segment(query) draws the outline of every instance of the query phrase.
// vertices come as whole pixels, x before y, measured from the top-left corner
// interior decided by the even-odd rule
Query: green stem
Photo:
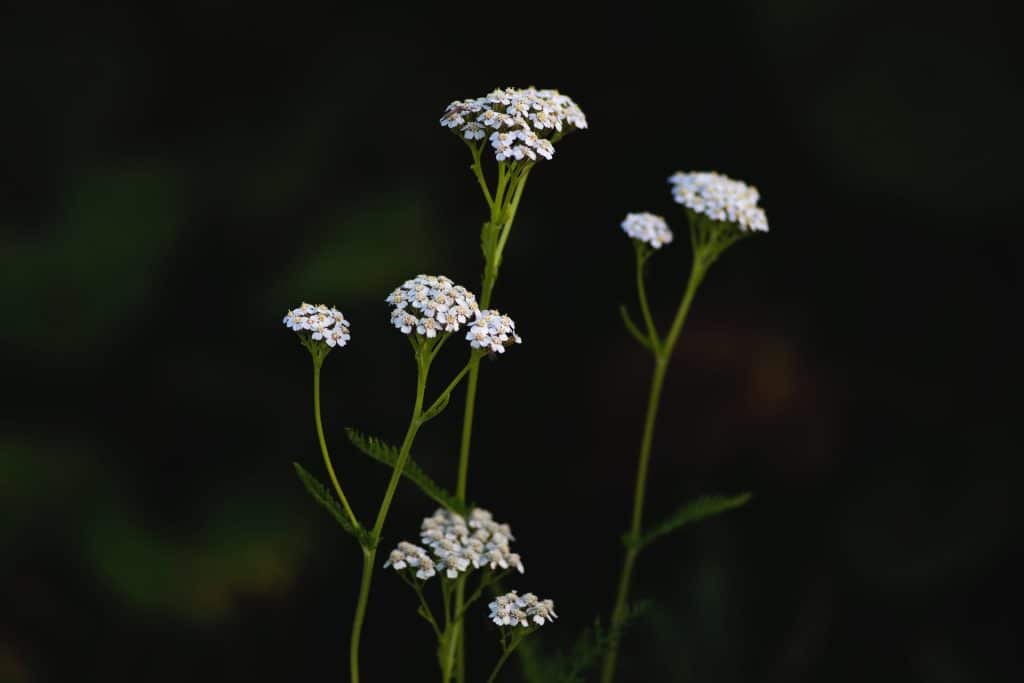
[[[473,357],[463,368],[431,405],[427,410],[423,411],[424,422],[428,419],[435,417],[442,408],[447,404],[451,393],[466,375],[470,368],[474,360],[483,355],[478,352],[474,352]]]
[[[466,610],[481,597],[483,591],[490,586],[497,583],[508,574],[512,570],[505,570],[496,576],[492,574],[485,575],[485,578],[482,578],[479,586],[464,602],[464,607],[462,613],[456,612],[456,619],[461,619],[464,615]]]
[[[495,192],[493,196],[492,211],[492,221],[495,217],[495,211],[499,212],[504,203],[505,194],[510,174],[508,168],[508,164],[504,162],[498,162],[498,178]]]
[[[464,647],[465,647],[464,629],[460,622],[460,628],[455,676],[456,676],[456,681],[461,682],[465,681],[466,673],[466,667]]]
[[[653,439],[654,425],[666,370],[668,365],[659,357],[656,362],[649,395],[636,477],[630,537],[631,540],[639,537],[641,529],[651,443]],[[611,619],[612,644],[605,658],[602,676],[602,683],[611,683],[614,677],[620,631],[625,620],[629,590],[634,566],[639,549],[632,541],[627,548]]]
[[[500,265],[503,252],[506,243],[514,220],[517,212],[519,203],[530,171],[530,167],[525,167],[518,177],[515,190],[511,202],[508,207],[505,223],[501,233],[496,251],[495,260],[495,273]]]
[[[435,338],[435,342],[427,357],[427,361],[428,365],[431,364],[438,354],[443,346],[451,335],[452,334],[444,333],[439,337]]]
[[[493,683],[501,669],[509,657],[515,650],[523,639],[513,637],[510,643],[504,650],[488,678],[486,683]]]
[[[705,277],[708,266],[704,253],[700,251],[694,255],[692,267],[684,296],[677,311],[663,345],[663,356],[667,362],[672,352],[685,323],[693,299],[699,286]]]
[[[483,171],[481,161],[481,152],[483,145],[478,145],[467,141],[473,158],[473,162],[471,168],[484,194],[485,199],[490,207],[493,207],[493,201]]]
[[[359,646],[372,580],[377,547],[385,521],[404,467],[408,460],[413,442],[420,426],[427,378],[429,370],[429,359],[418,352],[416,357],[418,369],[416,397],[412,416],[400,449],[399,456],[386,489],[371,535],[374,548],[364,549],[363,572],[353,625],[350,646],[350,670],[352,683],[359,683]]]
[[[635,542],[641,534],[649,461],[655,426],[665,375],[674,349],[688,314],[695,294],[706,272],[704,255],[699,249],[694,258],[686,289],[664,343],[654,347],[655,365],[651,383],[637,468],[631,524],[623,567],[620,577],[610,625],[612,642],[603,664],[601,683],[610,683],[614,680],[620,633],[627,614],[627,607],[632,574],[640,548]],[[648,316],[642,276],[643,261],[638,256],[637,265],[638,274],[637,278],[641,305],[645,312],[645,320]],[[648,321],[649,329],[653,328],[653,321]]]
[[[422,610],[421,615],[432,627],[435,633],[436,637],[440,640],[442,636],[442,632],[424,595],[421,585],[417,583],[416,579],[407,577],[404,572],[398,572],[400,577],[411,587],[418,597]]]
[[[364,556],[360,589],[355,615],[353,621],[352,635],[350,641],[350,680],[354,683],[359,683],[359,651],[362,626],[365,616],[369,595],[373,574],[376,552],[376,548],[371,549],[363,548]]]
[[[464,503],[466,495],[468,482],[468,463],[471,444],[480,361],[479,354],[474,354],[469,366],[466,397],[460,446],[460,453],[456,491],[457,498]],[[498,270],[496,264],[499,260],[517,211],[523,188],[529,168],[522,175],[509,208],[498,245],[493,253],[487,255],[481,295],[479,304],[481,309],[487,309],[498,277]]]
[[[447,683],[456,672],[459,665],[457,658],[457,654],[459,650],[459,643],[463,635],[462,620],[458,607],[464,596],[466,574],[461,574],[456,582],[455,587],[455,606],[446,616],[448,627],[449,635],[445,643],[447,650],[443,655],[442,682]],[[448,595],[444,603],[448,606]]]
[[[485,265],[479,305],[481,309],[489,309],[492,293],[497,281],[502,254],[514,222],[530,167],[524,168],[516,178],[509,164],[499,163],[497,185],[493,195],[489,192],[480,164],[479,149],[473,152],[473,169],[482,189],[490,211],[490,222],[484,229],[490,229],[490,225],[501,223],[499,236],[490,253],[485,253]],[[461,502],[465,502],[467,494],[469,461],[480,365],[480,355],[474,353],[469,364],[467,385],[461,437],[456,490],[456,497]],[[460,585],[455,596],[455,611],[456,617],[453,639],[456,645],[452,653],[456,661],[454,669],[458,683],[465,683],[465,636],[462,618],[466,606],[465,601],[464,586]],[[506,195],[510,181],[515,185],[511,199],[506,206]]]
[[[456,497],[460,502],[465,503],[467,492],[469,457],[474,417],[475,404],[481,356],[474,353],[470,359],[462,429],[456,491]],[[465,651],[463,617],[465,606],[464,589],[461,585],[456,594],[456,603],[455,607],[456,619],[454,638],[457,642],[455,671],[457,683],[465,683]]]
[[[394,468],[382,501],[372,532],[372,539],[379,539],[385,522],[399,481],[405,465],[409,458],[413,442],[420,427],[427,378],[429,371],[429,363],[418,356],[418,371],[416,395],[412,416],[404,439],[401,446],[398,459]]]
[[[452,620],[451,605],[451,589],[450,584],[443,580],[442,580],[441,585],[444,613],[444,617],[446,625],[446,630],[450,625]]]
[[[649,306],[644,277],[644,264],[646,260],[646,256],[643,251],[646,245],[644,245],[638,241],[634,241],[635,245],[636,261],[636,283],[641,310],[648,334],[648,338],[652,351],[657,355],[660,348],[660,342],[656,326],[653,321]]]
[[[454,611],[457,616],[452,626],[453,630],[451,647],[449,649],[446,665],[447,669],[445,681],[449,681],[453,669],[458,683],[462,683],[465,679],[465,646],[464,642],[465,632],[463,617],[464,610],[464,586],[460,585],[456,592],[456,598]]]
[[[467,491],[469,456],[474,416],[477,384],[479,374],[480,356],[475,355],[471,358],[469,372],[467,380],[466,399],[464,410],[459,459],[458,476],[456,490],[456,496],[460,502],[465,502]]]
[[[357,529],[361,528],[342,489],[333,467],[331,459],[329,455],[321,419],[320,394],[320,379],[321,363],[314,357],[313,363],[314,367],[314,410],[317,435],[324,462],[330,478],[344,508],[353,525]]]

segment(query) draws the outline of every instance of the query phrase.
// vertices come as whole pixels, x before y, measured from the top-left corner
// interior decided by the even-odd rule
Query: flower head
[[[322,305],[316,306],[303,302],[300,306],[287,312],[283,319],[284,325],[308,339],[314,341],[321,342],[332,348],[345,346],[351,338],[349,324],[339,310]]]
[[[440,508],[432,516],[424,519],[421,526],[420,539],[425,548],[403,541],[391,554],[385,566],[401,570],[411,567],[418,568],[416,576],[424,580],[438,572],[450,579],[455,579],[462,573],[486,567],[492,570],[516,568],[522,574],[525,570],[519,554],[511,552],[509,545],[514,538],[508,525],[495,522],[490,512],[476,507],[467,517]]]
[[[630,237],[648,244],[656,249],[664,245],[672,242],[673,236],[664,218],[658,215],[645,212],[641,213],[629,213],[621,224],[623,231]]]
[[[422,580],[428,579],[436,574],[434,562],[425,549],[408,542],[402,541],[389,555],[388,560],[384,563],[384,568],[393,567],[397,572],[409,568],[414,568],[416,577]]]
[[[509,316],[500,314],[498,310],[489,309],[476,312],[476,318],[465,336],[472,348],[487,350],[494,353],[503,353],[505,349],[513,344],[519,344],[523,341],[515,331],[515,323]]]
[[[441,125],[454,131],[469,141],[488,139],[498,161],[536,161],[538,157],[550,160],[554,153],[553,142],[569,132],[588,128],[586,117],[574,101],[556,90],[530,88],[520,89],[509,88],[495,90],[484,97],[455,101],[448,105],[440,121]]]
[[[717,221],[734,223],[743,232],[769,231],[765,212],[758,206],[759,194],[756,188],[714,172],[677,172],[669,178],[675,201],[698,213]]]
[[[415,334],[433,339],[440,333],[456,331],[479,311],[475,295],[444,276],[433,276],[420,274],[404,283],[393,291],[385,300],[392,305],[391,320],[393,326],[404,334]]]
[[[488,606],[490,610],[489,618],[494,623],[500,626],[513,626],[529,627],[533,621],[538,627],[552,621],[558,616],[554,611],[553,601],[549,599],[541,600],[533,593],[526,593],[521,596],[515,590],[497,597]]]

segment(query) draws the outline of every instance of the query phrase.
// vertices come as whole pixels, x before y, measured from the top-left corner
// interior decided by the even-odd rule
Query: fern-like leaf
[[[461,502],[434,481],[409,456],[402,471],[403,476],[413,483],[426,495],[445,508],[460,514],[467,514],[468,510],[466,504]],[[374,437],[366,435],[353,428],[346,428],[346,433],[349,440],[356,448],[373,459],[393,468],[398,464],[399,450]]]
[[[625,542],[629,545],[635,544],[641,548],[687,524],[720,514],[745,505],[752,497],[750,493],[744,493],[733,496],[712,495],[701,497],[687,503],[665,520],[637,538],[626,538]]]
[[[328,488],[320,482],[297,462],[293,462],[295,470],[304,486],[313,499],[328,511],[345,531],[353,536],[364,546],[372,545],[369,541],[369,534],[358,524],[354,525]]]

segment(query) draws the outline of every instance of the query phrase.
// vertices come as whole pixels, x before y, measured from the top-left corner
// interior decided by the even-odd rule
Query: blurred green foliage
[[[381,292],[388,292],[396,286],[395,273],[436,272],[443,266],[441,247],[447,230],[431,213],[429,202],[414,189],[363,197],[356,205],[340,207],[324,221],[324,228],[315,232],[316,238],[294,246],[296,250],[288,255],[291,269],[274,283],[271,300],[290,301],[298,291],[325,301],[344,291],[347,301],[383,299]]]
[[[39,353],[78,356],[101,353],[126,327],[133,328],[157,315],[153,307],[153,296],[174,269],[174,247],[187,210],[178,176],[151,164],[133,169],[99,170],[78,176],[60,201],[59,218],[30,237],[0,243],[0,269],[4,272],[5,286],[0,289],[0,305],[16,311],[29,301],[36,310],[47,311],[45,333],[39,325],[6,325],[5,339]]]
[[[119,598],[135,608],[160,616],[202,623],[222,620],[232,612],[238,599],[254,595],[285,595],[291,589],[311,547],[310,531],[280,500],[243,492],[236,492],[211,509],[195,511],[203,523],[200,530],[186,539],[169,538],[158,529],[144,527],[138,510],[121,504],[103,505],[84,531],[87,561],[97,578]]]
[[[48,542],[65,543],[72,552],[65,561],[88,572],[115,598],[147,618],[171,618],[193,623],[215,623],[230,615],[238,599],[252,595],[282,595],[291,589],[313,545],[308,515],[299,516],[286,498],[243,489],[222,488],[214,500],[192,508],[199,527],[187,533],[173,533],[148,519],[141,492],[120,474],[103,465],[97,447],[90,448],[83,443],[48,443],[44,440],[28,438],[0,443],[0,495],[5,513],[0,520],[0,540],[8,549],[30,540],[28,535],[59,534]]]

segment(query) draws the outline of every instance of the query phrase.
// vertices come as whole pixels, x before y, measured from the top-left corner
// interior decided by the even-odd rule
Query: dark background
[[[674,535],[643,555],[633,595],[654,601],[625,644],[623,681],[990,681],[1012,676],[1018,666],[1009,591],[1021,574],[1020,515],[1014,504],[1020,303],[1020,44],[1007,14],[984,1],[951,7],[790,0],[783,3],[690,3],[668,16],[631,3],[610,9],[534,3],[405,11],[382,5],[336,6],[333,14],[229,4],[116,10],[22,6],[1,23],[0,250],[4,408],[0,423],[0,680],[11,683],[84,680],[343,679],[359,564],[357,547],[305,495],[291,469],[293,459],[322,474],[312,421],[310,362],[280,317],[301,300],[336,304],[353,321],[353,343],[325,363],[324,418],[337,466],[363,519],[373,516],[388,473],[344,442],[345,425],[400,441],[411,405],[415,372],[407,343],[389,325],[385,294],[416,272],[443,273],[475,290],[479,285],[478,230],[486,215],[463,144],[436,123],[447,103],[506,85],[556,87],[580,103],[592,127],[559,143],[555,159],[534,169],[510,242],[494,302],[516,319],[526,342],[483,370],[470,497],[513,525],[529,571],[516,585],[555,599],[562,619],[537,637],[546,650],[568,646],[582,627],[609,611],[628,514],[650,362],[617,321],[617,305],[632,301],[632,251],[618,225],[627,210],[664,213],[679,238],[651,263],[655,315],[667,326],[688,268],[683,210],[671,201],[665,178],[676,170],[715,169],[759,186],[772,231],[732,248],[702,287],[669,375],[653,454],[648,520],[703,492],[754,491],[749,507]],[[380,573],[363,642],[368,681],[436,678],[432,639],[400,581]],[[417,461],[449,487],[454,482],[462,392],[416,443]],[[432,503],[404,484],[386,528],[387,544],[413,535]],[[471,680],[482,680],[498,652],[481,610],[471,637]],[[463,354],[449,348],[433,374],[438,388],[458,367]]]

